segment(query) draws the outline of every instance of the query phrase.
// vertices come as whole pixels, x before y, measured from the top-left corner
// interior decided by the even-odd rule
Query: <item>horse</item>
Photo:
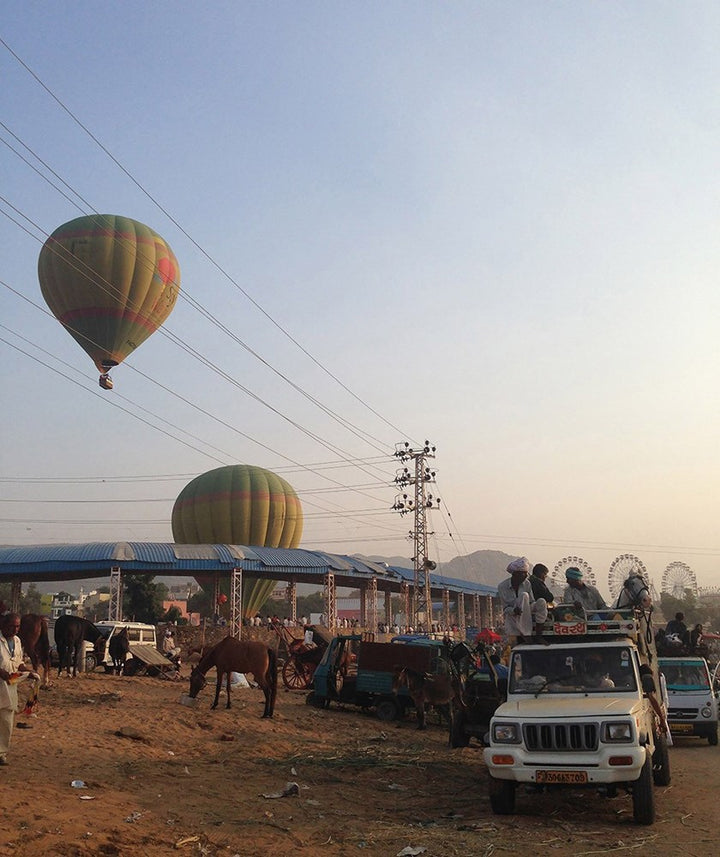
[[[22,616],[19,634],[24,652],[30,657],[33,669],[39,673],[42,666],[42,688],[50,687],[49,677],[50,669],[50,647],[47,618],[38,614],[29,613]]]
[[[615,605],[615,609],[626,607],[640,608],[644,610],[648,610],[652,608],[652,599],[649,587],[642,575],[636,572],[632,572],[628,578],[623,582],[623,586]]]
[[[78,662],[83,652],[83,642],[86,640],[94,643],[95,651],[99,662],[104,657],[105,649],[105,638],[93,623],[82,617],[71,615],[63,615],[56,620],[54,632],[59,659],[58,678],[61,673],[64,665],[70,677],[71,654],[72,655],[73,677],[77,675]]]
[[[206,653],[191,671],[189,696],[194,699],[200,690],[207,684],[206,675],[207,671],[214,666],[217,672],[216,693],[211,708],[216,710],[221,689],[223,676],[227,675],[227,710],[231,707],[230,689],[232,672],[252,673],[255,681],[263,690],[265,701],[263,717],[273,717],[277,688],[277,658],[275,650],[257,641],[240,641],[233,637],[226,637]]]
[[[127,626],[122,628],[123,629],[111,635],[108,646],[109,654],[112,660],[113,668],[118,675],[124,674],[127,657],[127,655],[130,650],[130,645]]]
[[[415,706],[418,724],[417,728],[421,730],[426,728],[425,705],[431,705],[437,707],[440,711],[444,710],[449,719],[450,704],[454,703],[457,707],[464,708],[460,693],[459,683],[447,675],[440,674],[434,675],[418,672],[408,667],[398,667],[394,673],[392,687],[395,695],[402,687],[406,687]]]

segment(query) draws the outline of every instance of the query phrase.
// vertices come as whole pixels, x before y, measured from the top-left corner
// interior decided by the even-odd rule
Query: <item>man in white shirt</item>
[[[498,584],[498,595],[503,611],[505,623],[505,633],[514,641],[522,642],[533,633],[533,622],[535,627],[534,642],[547,643],[542,636],[543,626],[548,614],[547,601],[543,598],[534,599],[532,587],[528,577],[531,567],[527,558],[523,557],[510,563],[506,569],[511,576]]]
[[[18,703],[18,693],[14,674],[26,672],[32,674],[25,664],[21,641],[18,635],[20,627],[20,616],[15,613],[7,613],[0,618],[0,766],[8,765],[7,756],[10,745]]]

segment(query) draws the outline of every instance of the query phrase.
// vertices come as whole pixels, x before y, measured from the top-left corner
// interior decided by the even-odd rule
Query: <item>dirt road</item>
[[[210,711],[211,691],[206,688],[196,710],[178,703],[188,685],[144,677],[120,677],[92,674],[72,680],[62,679],[42,695],[37,717],[22,718],[32,729],[16,729],[8,767],[0,769],[3,803],[0,825],[0,855],[89,857],[93,855],[284,855],[336,857],[363,854],[393,857],[409,846],[427,857],[552,854],[561,857],[641,852],[659,857],[708,857],[718,851],[720,749],[692,739],[680,740],[671,751],[672,785],[657,791],[657,823],[649,828],[634,825],[630,797],[609,799],[584,791],[539,795],[519,794],[517,816],[493,816],[487,796],[487,776],[479,748],[448,750],[445,729],[415,730],[413,720],[390,725],[352,709],[317,710],[304,704],[304,693],[279,692],[275,719],[262,721],[262,694],[256,690],[236,690],[233,709]],[[279,798],[262,796],[281,792],[289,782],[298,784],[297,794]],[[70,785],[79,779],[87,788]]]

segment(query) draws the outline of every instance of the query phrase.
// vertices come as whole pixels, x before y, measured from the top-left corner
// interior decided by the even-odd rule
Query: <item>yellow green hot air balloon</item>
[[[300,543],[303,527],[303,516],[301,503],[294,490],[286,480],[263,468],[246,465],[232,465],[211,470],[195,478],[181,491],[174,504],[172,515],[172,529],[175,542],[187,544],[228,544],[288,548],[296,548]],[[258,580],[245,594],[244,614],[254,616],[277,582]]]
[[[162,325],[174,307],[180,287],[180,271],[175,255],[164,239],[146,225],[129,218],[113,215],[91,215],[72,220],[56,229],[41,248],[38,264],[38,274],[43,297],[53,313],[91,358],[101,373],[100,385],[107,389],[113,388],[108,371],[120,363]]]
[[[174,504],[172,515],[172,528],[174,541],[185,544],[220,543],[288,548],[297,547],[302,536],[303,522],[302,508],[298,497],[288,482],[272,472],[259,467],[244,465],[231,465],[209,471],[195,478],[181,491]]]

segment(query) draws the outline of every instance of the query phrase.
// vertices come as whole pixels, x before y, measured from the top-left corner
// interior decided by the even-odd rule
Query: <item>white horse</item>
[[[638,607],[648,611],[652,606],[652,599],[649,587],[644,578],[639,574],[634,572],[623,582],[623,587],[615,605],[615,609],[626,607]]]

